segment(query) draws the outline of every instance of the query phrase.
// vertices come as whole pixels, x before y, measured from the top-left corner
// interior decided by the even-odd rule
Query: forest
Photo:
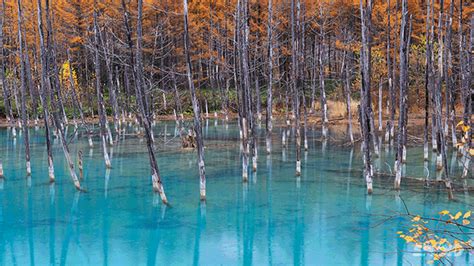
[[[203,228],[202,219],[213,214],[212,204],[221,198],[217,188],[241,188],[237,213],[244,212],[243,253],[238,255],[240,261],[224,260],[219,264],[260,264],[252,254],[253,228],[250,241],[246,238],[259,218],[254,216],[259,193],[276,182],[268,176],[278,175],[289,183],[269,196],[266,204],[281,196],[303,209],[309,208],[306,203],[314,185],[307,183],[315,176],[327,176],[331,192],[341,176],[352,175],[358,187],[349,192],[352,197],[361,197],[372,218],[390,223],[395,217],[376,217],[372,201],[388,193],[395,197],[399,215],[409,222],[391,238],[401,238],[405,245],[429,253],[431,257],[420,263],[472,264],[468,254],[463,263],[451,256],[457,252],[472,253],[470,215],[470,192],[474,189],[471,158],[474,154],[472,129],[474,89],[473,84],[474,4],[468,0],[286,0],[88,0],[78,1],[50,0],[0,0],[0,77],[1,81],[0,126],[0,187],[11,187],[7,194],[34,220],[30,199],[45,196],[38,191],[45,184],[72,196],[71,222],[79,215],[78,198],[105,189],[105,199],[110,192],[108,184],[124,175],[122,171],[140,165],[135,184],[148,193],[139,197],[153,197],[154,207],[159,200],[170,213],[184,200],[199,202],[197,227]],[[295,241],[303,241],[306,214],[295,213]],[[29,203],[21,202],[14,190],[26,176],[28,185],[24,191]],[[367,260],[372,250],[367,246],[361,250],[359,264],[378,264],[377,259]],[[303,245],[295,245],[293,264],[305,264]],[[98,188],[94,182],[104,170],[106,175],[105,188]],[[435,203],[440,206],[422,215],[420,209]],[[355,264],[348,261],[324,260],[328,264]],[[289,189],[295,181],[297,190],[287,195]],[[412,212],[408,198],[417,198],[412,203],[416,212]],[[194,250],[193,265],[197,256],[203,252]],[[427,226],[427,222],[437,222],[436,228]],[[198,231],[195,244],[205,232]],[[48,191],[55,207],[55,194]],[[174,127],[174,133],[168,133],[167,126]],[[326,169],[329,164],[338,170]]]

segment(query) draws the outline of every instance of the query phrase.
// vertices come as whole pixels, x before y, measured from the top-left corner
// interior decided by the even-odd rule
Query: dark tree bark
[[[400,59],[400,74],[399,83],[400,94],[399,103],[400,101],[399,110],[400,110],[399,117],[398,125],[397,148],[396,158],[395,165],[395,173],[396,173],[394,185],[395,189],[400,189],[401,177],[402,177],[401,166],[406,148],[404,142],[404,136],[406,133],[406,113],[408,82],[408,59],[407,55],[408,43],[408,28],[407,23],[408,9],[408,5],[407,0],[402,0],[402,18],[400,32]]]
[[[391,56],[391,13],[390,0],[387,0],[387,31],[386,35],[387,49],[387,67],[388,85],[388,89],[390,97],[390,110],[389,121],[385,139],[386,142],[390,142],[394,136],[394,131],[395,109],[396,103],[395,96],[395,92],[393,86],[393,72]]]
[[[359,113],[363,142],[364,164],[364,172],[368,195],[372,194],[373,188],[372,179],[373,173],[370,148],[370,103],[370,66],[371,58],[369,41],[370,41],[369,31],[370,19],[370,15],[372,11],[372,0],[360,0],[361,21],[362,29],[361,27],[362,35],[361,60],[360,58],[362,76],[361,97],[361,104]]]
[[[442,22],[443,14],[443,8],[439,9],[438,26],[438,45],[439,49],[438,56],[438,67],[436,75],[436,80],[434,96],[435,97],[436,111],[435,113],[438,138],[438,153],[437,164],[438,170],[444,170],[444,181],[448,194],[448,199],[453,199],[453,196],[451,180],[449,176],[449,166],[447,162],[447,156],[446,137],[442,128],[442,103],[441,99],[442,95],[443,66],[444,47],[443,38]],[[441,1],[439,6],[443,7],[444,1],[442,0]]]
[[[243,182],[248,182],[248,169],[250,150],[249,134],[250,128],[250,105],[249,107],[250,98],[249,94],[251,90],[250,85],[249,60],[248,44],[249,36],[248,13],[248,0],[240,0],[237,5],[238,13],[236,17],[236,26],[240,25],[236,34],[238,42],[239,58],[241,69],[241,77],[242,79],[240,89],[240,101],[239,105],[241,108],[240,110],[242,138],[243,153],[242,154],[242,174]]]

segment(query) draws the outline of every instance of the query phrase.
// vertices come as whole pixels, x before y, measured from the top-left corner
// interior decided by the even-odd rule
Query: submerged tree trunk
[[[370,15],[372,11],[372,0],[360,0],[361,23],[362,25],[361,32],[362,30],[361,64],[362,79],[361,94],[361,105],[359,114],[362,134],[364,159],[364,172],[368,195],[372,194],[373,188],[372,179],[373,173],[371,160],[370,143],[370,107],[370,65],[371,60],[370,55],[370,47],[369,43],[370,39],[368,25],[370,25]],[[363,2],[365,2],[365,7],[363,3]]]
[[[248,182],[248,169],[250,149],[249,137],[250,121],[250,111],[249,100],[250,84],[249,61],[248,43],[249,37],[248,12],[248,0],[241,0],[238,4],[238,14],[236,20],[236,22],[242,25],[237,36],[238,39],[240,63],[242,71],[242,85],[240,89],[241,95],[240,101],[241,111],[241,122],[243,154],[242,163],[242,174],[243,182]]]
[[[322,5],[320,2],[320,17],[321,21],[320,30],[320,37],[321,35],[319,54],[318,56],[319,60],[319,79],[320,85],[321,101],[322,119],[323,127],[325,127],[328,122],[327,103],[326,97],[325,80],[324,70],[325,65],[323,63],[323,49],[325,38],[323,15]],[[328,137],[324,134],[323,135],[324,137]]]
[[[395,108],[395,92],[393,86],[393,72],[391,56],[391,17],[391,13],[390,0],[387,0],[387,34],[386,32],[387,38],[387,67],[388,85],[388,89],[390,100],[390,110],[389,121],[385,138],[385,142],[391,142],[394,136],[394,130]]]
[[[184,16],[184,45],[185,49],[186,65],[188,85],[191,93],[192,103],[194,114],[194,129],[196,136],[198,159],[198,163],[200,179],[200,196],[201,200],[206,200],[206,178],[205,173],[204,150],[204,145],[202,137],[201,116],[199,103],[196,96],[196,93],[193,81],[191,57],[190,54],[190,43],[188,29],[188,5],[187,0],[183,0]]]
[[[449,176],[449,167],[447,161],[447,156],[446,137],[442,128],[442,111],[441,113],[442,105],[441,97],[442,92],[443,68],[444,45],[443,40],[442,24],[443,12],[443,8],[441,8],[439,12],[438,31],[438,45],[439,49],[438,56],[438,67],[437,71],[435,88],[436,90],[434,94],[436,107],[436,113],[435,111],[438,139],[438,167],[442,167],[444,171],[444,180],[446,188],[448,192],[448,198],[451,199],[455,196],[453,196],[451,180]],[[444,1],[442,0],[441,1],[439,6],[443,7]],[[439,162],[441,160],[441,165]]]
[[[71,158],[70,153],[63,126],[63,124],[60,119],[60,114],[61,108],[57,105],[62,103],[60,102],[61,95],[58,93],[59,89],[59,73],[55,70],[57,70],[56,64],[53,67],[54,72],[51,75],[55,82],[54,81],[55,90],[53,90],[51,83],[51,78],[46,83],[46,88],[50,93],[50,99],[51,107],[53,111],[53,120],[60,139],[61,144],[66,161],[69,169],[70,175],[76,189],[80,191],[82,190],[74,168],[74,163]],[[49,0],[45,0],[45,8],[47,27],[47,49],[49,57],[47,61],[54,64],[56,56],[52,36],[52,24],[49,11]],[[58,99],[54,99],[55,91]],[[48,63],[46,65],[48,66],[47,70],[50,70]]]
[[[296,20],[295,17],[295,0],[291,0],[291,33],[292,55],[291,76],[293,99],[294,110],[295,116],[296,132],[295,136],[296,140],[296,176],[301,176],[301,135],[300,112],[300,95],[299,86],[298,57],[298,34],[299,30],[300,8],[300,4],[299,0],[297,0],[296,15]]]
[[[49,116],[47,96],[47,88],[51,86],[46,86],[46,83],[49,82],[48,73],[47,58],[47,54],[44,41],[44,36],[42,14],[41,0],[37,0],[37,9],[38,25],[38,29],[40,44],[40,57],[41,67],[40,90],[40,96],[41,104],[43,108],[43,117],[45,129],[45,136],[47,149],[48,159],[48,168],[49,178],[50,182],[54,182],[55,178],[54,171],[54,167],[52,149],[51,141],[50,137],[49,120]]]
[[[26,171],[28,176],[32,175],[31,174],[30,151],[28,121],[26,106],[26,102],[27,98],[25,70],[26,70],[24,53],[28,52],[24,50],[24,44],[22,30],[23,27],[22,22],[22,7],[21,0],[18,0],[17,2],[18,8],[17,6],[18,14],[18,35],[19,49],[20,65],[21,97],[21,112],[22,128],[24,135],[25,154],[26,166]]]
[[[268,16],[267,31],[268,37],[267,35],[268,49],[268,75],[267,96],[267,100],[266,123],[266,148],[267,154],[271,154],[271,138],[273,126],[272,118],[273,119],[272,113],[273,95],[273,11],[272,0],[268,0]]]
[[[426,44],[425,73],[425,100],[424,109],[425,113],[424,120],[424,160],[427,161],[429,154],[429,142],[428,138],[429,130],[428,125],[429,127],[429,97],[430,95],[429,90],[433,85],[431,82],[432,77],[431,76],[432,60],[431,62],[432,54],[432,41],[430,31],[431,15],[432,17],[430,3],[431,5],[431,0],[427,0],[426,29],[426,34],[425,32],[427,46]]]
[[[107,149],[107,144],[106,140],[107,136],[107,126],[106,109],[105,111],[103,96],[101,80],[100,62],[99,53],[100,46],[99,42],[100,38],[98,19],[97,0],[95,0],[94,3],[94,58],[95,70],[96,88],[98,107],[100,127],[100,135],[102,143],[103,154],[106,168],[110,169],[112,167],[109,155]]]
[[[407,36],[408,32],[407,22],[408,10],[408,5],[407,0],[402,0],[402,18],[400,32],[400,77],[399,79],[400,97],[398,130],[397,143],[397,149],[395,165],[395,171],[396,173],[394,185],[395,189],[400,189],[401,177],[401,165],[403,161],[405,147],[404,140],[404,136],[406,133],[406,104],[407,106],[408,65],[407,48],[409,36]]]
[[[158,166],[156,160],[154,148],[153,134],[151,127],[150,115],[144,90],[144,76],[143,72],[142,51],[143,47],[142,42],[142,28],[143,6],[143,0],[138,0],[137,34],[136,61],[135,71],[136,79],[136,96],[137,104],[140,110],[140,115],[138,116],[141,123],[145,130],[145,134],[147,142],[147,146],[152,174],[152,182],[154,191],[158,192],[164,204],[169,204],[165,194]]]

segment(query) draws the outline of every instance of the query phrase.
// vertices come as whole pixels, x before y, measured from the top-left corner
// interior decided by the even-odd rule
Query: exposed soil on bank
[[[423,143],[424,125],[424,118],[422,115],[410,114],[408,121],[408,144],[411,146],[416,146]],[[345,142],[349,141],[348,130],[348,121],[347,117],[340,116],[338,117],[330,117],[327,125],[330,131],[330,135],[331,139],[341,142]],[[308,126],[309,128],[318,130],[322,125],[321,114],[318,113],[308,114]],[[353,116],[352,123],[353,135],[356,142],[360,140],[360,128],[358,123],[357,116]],[[275,123],[274,121],[275,127],[281,127],[286,125],[286,121],[285,114],[280,114],[278,113],[274,115]],[[378,118],[376,116],[375,126],[377,131],[377,135],[384,138],[388,117],[383,117],[382,130],[383,131],[379,132]],[[174,115],[155,115],[155,121],[171,121],[175,120]],[[1,116],[0,121],[0,127],[12,127],[12,122]],[[207,117],[209,119],[213,119],[217,118],[222,120],[226,117],[221,113],[210,113]],[[86,123],[99,123],[99,119],[97,115],[96,117],[86,117]],[[228,116],[229,121],[235,120],[238,118],[238,114],[234,113],[230,113]],[[184,115],[184,120],[189,121],[193,119],[192,115]],[[125,118],[127,122],[134,122],[135,120],[134,116]],[[265,115],[262,115],[261,127],[265,127]],[[43,126],[44,121],[42,119],[38,119],[37,124],[39,126]],[[34,120],[30,120],[28,125],[33,126],[36,125]],[[113,122],[113,117],[108,117],[108,122]],[[68,122],[71,125],[75,124],[71,118]],[[398,123],[398,118],[395,118],[395,128]],[[429,127],[429,137],[431,134],[431,124]],[[206,115],[203,113],[203,119],[206,119]],[[302,116],[302,125],[304,125],[304,119]],[[80,120],[76,122],[80,124]],[[450,136],[447,141],[450,141]]]

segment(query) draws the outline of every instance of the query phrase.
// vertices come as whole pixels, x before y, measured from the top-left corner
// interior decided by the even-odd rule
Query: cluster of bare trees
[[[345,102],[349,141],[353,144],[357,141],[353,131],[351,102],[359,101],[357,113],[364,164],[364,177],[369,195],[373,190],[373,158],[380,156],[383,134],[385,143],[396,148],[394,188],[399,190],[406,160],[410,106],[419,101],[410,98],[413,93],[424,100],[424,160],[429,158],[429,135],[446,186],[452,198],[452,182],[447,164],[448,140],[457,148],[456,123],[462,118],[464,125],[470,125],[472,108],[472,47],[474,40],[474,16],[463,11],[472,9],[472,4],[464,2],[427,0],[423,3],[404,0],[375,3],[371,0],[361,0],[358,4],[344,3],[340,6],[322,1],[292,0],[288,2],[269,0],[265,3],[246,0],[222,0],[178,3],[163,1],[159,3],[121,0],[110,4],[113,8],[98,0],[94,0],[89,14],[80,3],[73,6],[81,19],[74,34],[81,41],[72,45],[56,36],[67,36],[69,29],[55,22],[64,20],[63,7],[48,0],[38,0],[34,3],[2,1],[0,24],[1,76],[4,113],[15,135],[17,126],[23,131],[27,174],[31,174],[29,131],[30,120],[42,119],[45,129],[50,182],[55,180],[51,137],[59,137],[75,188],[81,189],[74,162],[69,151],[66,129],[69,118],[78,129],[78,120],[85,131],[91,148],[93,131],[87,120],[98,116],[98,134],[106,168],[113,166],[109,150],[125,133],[125,121],[134,121],[138,134],[145,137],[150,162],[152,186],[164,203],[168,202],[157,162],[153,129],[157,115],[173,113],[184,145],[197,149],[200,196],[201,200],[206,200],[206,181],[204,147],[201,119],[209,117],[209,111],[220,111],[226,122],[232,113],[238,113],[242,153],[242,180],[248,182],[250,164],[253,172],[258,166],[259,129],[265,112],[265,143],[267,155],[272,152],[274,113],[284,114],[287,128],[294,127],[295,135],[288,134],[289,130],[282,130],[281,142],[285,148],[293,135],[296,152],[295,161],[295,176],[301,176],[302,150],[308,150],[308,126],[310,118],[319,118],[323,139],[327,139],[331,113],[329,101]],[[470,159],[471,136],[470,129],[460,150],[465,169],[463,177],[467,176]],[[423,71],[424,94],[412,87],[418,82],[419,71]],[[420,10],[424,13],[424,32],[413,15]],[[193,113],[193,125],[184,123],[184,113],[189,110]],[[13,19],[17,20],[14,26],[4,26]],[[8,34],[8,28],[15,28],[16,35]],[[384,13],[384,21],[372,15]],[[80,177],[82,177],[82,161],[79,156]],[[36,19],[25,24],[25,17]],[[24,9],[37,11],[26,15]],[[378,116],[378,131],[376,127],[376,112]],[[386,121],[385,133],[383,127],[384,116]],[[201,105],[206,113],[201,115]]]

